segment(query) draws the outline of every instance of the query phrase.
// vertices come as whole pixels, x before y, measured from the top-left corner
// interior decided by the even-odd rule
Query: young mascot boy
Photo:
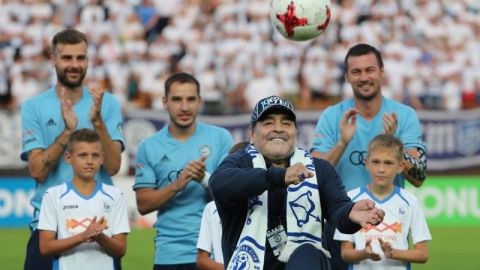
[[[130,231],[128,221],[126,207],[123,194],[118,188],[98,182],[94,177],[102,164],[104,159],[103,150],[99,135],[94,131],[89,129],[81,129],[74,132],[69,139],[68,149],[65,153],[65,160],[72,165],[74,176],[72,180],[63,184],[48,189],[42,202],[38,228],[40,232],[40,253],[47,256],[56,256],[53,263],[54,269],[70,270],[97,269],[117,269],[112,258],[125,256],[127,235]]]
[[[375,137],[369,144],[366,166],[371,178],[371,183],[367,185],[348,192],[353,201],[368,199],[374,200],[377,206],[385,211],[384,221],[376,226],[371,226],[362,229],[354,234],[342,234],[337,230],[333,239],[341,241],[341,254],[344,261],[351,264],[349,269],[410,269],[409,263],[425,263],[428,258],[428,252],[427,241],[432,239],[421,206],[414,196],[393,184],[395,175],[403,170],[403,143],[397,138],[392,135],[383,134]],[[410,233],[414,248],[409,250],[407,240]]]

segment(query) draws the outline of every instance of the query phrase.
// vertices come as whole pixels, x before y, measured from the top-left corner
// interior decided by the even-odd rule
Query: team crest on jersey
[[[212,151],[210,146],[208,145],[202,145],[200,148],[200,155],[203,156],[209,157]]]
[[[247,245],[243,245],[238,248],[238,251],[232,261],[232,267],[229,267],[229,269],[236,270],[259,270],[261,269],[259,257],[253,249]]]
[[[406,211],[405,208],[401,207],[398,209],[399,214],[401,215],[405,215]]]
[[[104,212],[108,212],[107,213],[111,211],[112,207],[111,202],[107,200],[104,200],[102,204]]]

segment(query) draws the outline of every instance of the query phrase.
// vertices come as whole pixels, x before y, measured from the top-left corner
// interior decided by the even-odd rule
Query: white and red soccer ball
[[[320,36],[326,29],[330,21],[331,14],[330,7],[330,0],[272,0],[271,2],[270,15],[273,26],[281,35],[290,40],[301,41],[309,40]]]

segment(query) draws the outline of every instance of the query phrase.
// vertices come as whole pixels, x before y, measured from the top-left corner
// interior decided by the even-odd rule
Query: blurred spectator
[[[320,38],[305,42],[292,42],[283,38],[271,27],[268,1],[260,0],[57,0],[30,0],[26,1],[4,0],[0,9],[0,89],[0,96],[5,100],[12,91],[14,79],[23,74],[44,89],[56,81],[50,72],[47,79],[36,60],[34,71],[23,72],[23,63],[33,56],[50,52],[49,41],[55,33],[65,28],[73,27],[85,32],[90,40],[89,56],[92,60],[86,80],[110,88],[126,108],[145,108],[162,109],[161,105],[151,101],[163,89],[157,89],[165,75],[175,71],[188,71],[199,77],[208,88],[204,93],[206,102],[203,113],[241,113],[249,110],[248,99],[258,97],[264,89],[247,90],[247,86],[258,80],[258,73],[276,83],[276,89],[270,89],[296,103],[299,109],[321,109],[351,95],[348,85],[344,83],[342,65],[347,49],[355,43],[366,42],[376,46],[383,52],[387,72],[384,84],[385,94],[419,109],[457,110],[477,107],[478,86],[480,78],[480,22],[478,1],[452,0],[352,0],[332,1],[332,17],[327,31]],[[49,66],[49,60],[45,57],[41,60]]]

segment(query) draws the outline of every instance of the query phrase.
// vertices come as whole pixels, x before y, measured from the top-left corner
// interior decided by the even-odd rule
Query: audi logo
[[[365,165],[365,161],[367,157],[367,151],[352,151],[349,158],[352,165],[358,166],[359,165]]]

